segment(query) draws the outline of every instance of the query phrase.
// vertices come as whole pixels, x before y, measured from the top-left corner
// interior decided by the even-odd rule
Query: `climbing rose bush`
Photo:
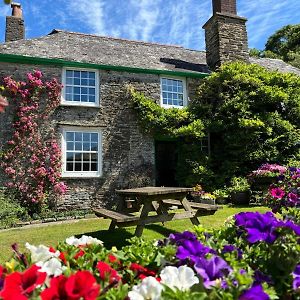
[[[66,192],[66,186],[61,180],[61,152],[56,139],[54,129],[45,130],[45,125],[49,120],[50,115],[60,103],[61,86],[55,78],[50,81],[44,81],[42,73],[38,70],[33,73],[28,73],[26,82],[17,81],[10,77],[4,78],[3,82],[4,94],[11,99],[11,104],[13,112],[12,136],[5,147],[1,159],[1,166],[8,178],[6,185],[9,191],[32,213],[38,211],[46,199],[50,195],[54,196]],[[1,101],[3,106],[3,97]]]
[[[115,246],[110,249],[104,247],[103,242],[94,237],[84,236],[78,238],[70,237],[56,246],[34,245],[26,244],[26,253],[20,253],[16,244],[13,245],[14,255],[12,259],[0,267],[0,299],[73,299],[122,299],[139,300],[174,299],[187,300],[206,299],[210,300],[221,299],[242,300],[297,299],[300,287],[300,247],[299,242],[300,226],[290,220],[278,219],[271,211],[264,214],[248,212],[238,214],[231,218],[221,230],[206,231],[200,226],[196,227],[196,234],[188,231],[171,234],[168,238],[155,242],[133,238],[129,240],[129,244],[118,250]]]

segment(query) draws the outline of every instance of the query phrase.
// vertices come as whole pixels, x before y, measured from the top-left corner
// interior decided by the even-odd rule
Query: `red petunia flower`
[[[59,257],[60,260],[66,265],[67,265],[67,261],[65,255],[65,253],[64,252],[60,252]],[[54,253],[57,251],[58,250],[56,250],[52,247],[50,247],[49,250],[49,252]]]
[[[97,284],[96,280],[92,274],[88,271],[78,271],[76,274],[69,277],[65,285],[65,288],[68,296],[73,300],[77,299],[92,300],[96,299],[99,294],[100,288],[101,287]]]
[[[83,256],[85,253],[81,248],[80,251],[78,251],[74,257],[74,259],[78,259],[78,258]]]
[[[140,265],[136,263],[131,263],[130,267],[130,271],[131,270],[136,273],[138,278],[142,280],[146,277],[150,276],[154,277],[156,276],[156,272],[155,272]]]
[[[120,281],[121,279],[120,275],[119,275],[115,269],[114,269],[108,264],[104,262],[100,261],[97,265],[97,269],[98,269],[100,274],[100,278],[105,281],[105,280],[109,279],[110,284],[111,283]]]
[[[46,290],[42,291],[40,295],[42,300],[53,300],[62,299],[67,300],[68,298],[67,294],[65,290],[65,285],[68,278],[63,275],[60,275],[60,276],[52,278],[50,282],[50,287],[45,289]]]
[[[81,300],[79,299],[87,300],[95,300],[99,294],[100,288],[92,274],[88,271],[78,271],[76,274],[72,275],[68,278],[63,275],[56,277],[52,278],[50,283],[50,287],[44,290],[41,294],[41,300],[55,300],[59,299],[64,300]]]
[[[4,300],[26,300],[33,292],[36,288],[44,283],[46,278],[47,274],[43,272],[39,272],[40,267],[33,265],[27,270],[22,273],[18,272],[15,272],[11,274],[6,276],[3,289],[0,294],[0,297]]]

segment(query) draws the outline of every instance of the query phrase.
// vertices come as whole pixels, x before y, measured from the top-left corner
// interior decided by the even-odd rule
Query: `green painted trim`
[[[204,78],[210,75],[206,73],[198,73],[177,71],[173,71],[154,69],[147,69],[131,67],[119,66],[107,65],[103,65],[88,63],[72,61],[68,61],[60,59],[44,58],[39,57],[21,56],[23,55],[6,54],[0,53],[0,62],[4,62],[24,64],[50,65],[65,67],[90,68],[104,70],[108,70],[126,72],[133,73],[156,74],[177,76],[195,78]]]

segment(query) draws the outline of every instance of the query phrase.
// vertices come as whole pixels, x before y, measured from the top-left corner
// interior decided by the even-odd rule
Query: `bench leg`
[[[182,204],[185,210],[188,211],[192,211],[192,207],[191,207],[189,202],[185,197],[182,201]],[[196,225],[194,226],[200,225],[200,223],[197,217],[194,217],[190,218],[190,219],[193,225]]]
[[[142,222],[143,218],[147,217],[149,212],[150,212],[152,208],[152,204],[150,202],[146,202],[143,207],[140,215],[140,219]],[[138,224],[135,231],[135,236],[140,237],[142,236],[143,230],[145,226],[144,224]]]
[[[116,226],[116,222],[112,220],[109,227],[109,231],[110,231],[114,230]]]

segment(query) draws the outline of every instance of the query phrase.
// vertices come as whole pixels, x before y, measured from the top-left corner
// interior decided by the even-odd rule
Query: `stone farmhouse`
[[[46,78],[50,79],[54,77],[60,79],[64,86],[61,98],[61,104],[47,125],[56,129],[58,138],[61,142],[62,156],[62,175],[69,187],[67,193],[59,204],[61,209],[85,209],[104,205],[111,207],[114,203],[114,189],[132,187],[140,185],[176,185],[174,173],[174,165],[176,161],[176,143],[170,141],[158,140],[144,134],[139,127],[136,116],[126,95],[126,87],[129,83],[137,90],[152,98],[163,107],[185,107],[195,95],[195,91],[200,82],[213,70],[226,61],[241,60],[258,64],[270,69],[300,74],[300,70],[294,68],[280,60],[249,58],[246,25],[246,19],[237,15],[236,0],[213,0],[213,15],[204,26],[206,42],[206,52],[187,49],[182,47],[70,32],[55,29],[48,35],[32,39],[25,39],[25,29],[21,5],[16,3],[12,4],[12,16],[6,17],[6,29],[5,42],[0,45],[0,77],[11,75],[17,79],[23,79],[28,71],[40,69]],[[0,114],[0,146],[4,144],[11,132],[11,119],[8,107],[7,114]],[[204,139],[203,144],[204,152],[210,145]]]

